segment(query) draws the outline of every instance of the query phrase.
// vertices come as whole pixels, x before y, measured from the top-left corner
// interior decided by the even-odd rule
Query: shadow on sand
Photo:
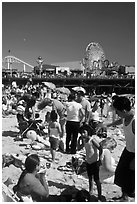
[[[61,183],[57,183],[50,181],[49,182],[48,181],[49,185],[50,186],[55,186],[60,189],[64,189],[64,188],[66,189],[62,191],[60,195],[49,195],[49,196],[46,201],[47,202],[75,202],[73,201],[78,202],[98,202],[98,201],[97,197],[93,195],[91,197],[88,192],[89,191],[83,190],[85,189],[81,190],[81,191],[74,186],[65,185]]]
[[[7,137],[8,136],[12,137],[16,137],[18,134],[18,132],[14,131],[3,131],[2,134],[2,136]]]

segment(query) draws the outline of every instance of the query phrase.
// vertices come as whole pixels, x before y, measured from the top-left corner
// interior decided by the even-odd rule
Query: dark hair
[[[25,163],[25,167],[27,172],[31,173],[35,170],[36,166],[40,164],[40,160],[37,154],[33,154],[29,155],[26,159]]]
[[[112,99],[113,101],[119,97],[118,95],[114,95],[113,97],[112,95]]]
[[[90,125],[85,124],[81,126],[79,130],[80,134],[81,133],[85,130],[87,131],[89,136],[92,136],[93,135],[95,131],[93,129]]]
[[[36,97],[32,96],[31,99],[30,98],[27,102],[27,104],[29,107],[33,107],[35,105],[36,101]]]
[[[76,100],[75,99],[75,95],[76,94],[72,93],[68,96],[68,101]]]
[[[56,121],[58,117],[58,116],[55,110],[52,110],[50,114],[50,117],[51,121]]]
[[[78,91],[78,95],[81,96],[85,96],[85,93],[82,91]]]
[[[27,173],[32,173],[36,168],[36,166],[40,164],[40,160],[37,154],[32,154],[28,156],[25,161],[25,169],[22,173],[18,181],[17,186],[16,184],[13,188],[14,193],[18,191],[19,187],[19,185],[20,183]]]
[[[131,109],[131,103],[129,99],[128,98],[123,96],[124,97],[119,97],[114,100],[113,105],[114,108],[120,111],[127,110],[125,111],[130,111]]]

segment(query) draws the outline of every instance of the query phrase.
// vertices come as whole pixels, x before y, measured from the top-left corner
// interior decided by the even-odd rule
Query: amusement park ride
[[[84,73],[86,76],[90,75],[90,77],[89,78],[85,77],[84,78],[80,77],[76,78],[69,78],[69,76],[61,79],[56,78],[56,76],[51,78],[49,77],[43,78],[42,75],[43,61],[42,57],[39,56],[36,62],[37,62],[39,71],[39,76],[37,77],[35,76],[34,71],[34,66],[31,65],[13,56],[8,56],[3,59],[3,69],[4,67],[3,72],[9,73],[9,77],[5,78],[2,79],[3,83],[6,83],[6,81],[21,81],[18,83],[25,83],[28,78],[30,78],[33,72],[33,78],[32,78],[34,83],[40,83],[44,81],[51,81],[56,84],[56,85],[61,83],[64,86],[71,86],[82,85],[86,88],[93,86],[93,87],[102,86],[111,87],[109,86],[115,87],[113,86],[126,87],[131,87],[134,91],[135,87],[135,79],[133,78],[124,79],[120,78],[116,79],[117,78],[110,78],[104,77],[98,78],[102,72],[110,69],[112,71],[112,67],[110,68],[109,61],[107,60],[103,49],[99,43],[92,42],[87,45],[87,46],[85,50],[84,57],[82,61],[82,64],[84,68]],[[30,70],[27,76],[29,76],[30,77],[25,77],[24,82],[23,81],[22,76],[20,79],[20,76],[16,76],[16,79],[12,77],[12,73],[14,72],[18,74],[19,72],[17,68],[17,70],[12,68],[13,63],[14,65],[17,64],[22,68],[22,74],[26,74],[27,73],[26,69]],[[114,64],[114,72],[118,71],[117,70],[118,64]]]
[[[85,56],[84,61],[84,65],[85,69],[88,73],[88,71],[92,72],[91,71],[95,73],[96,71],[100,69],[101,70],[103,66],[103,63],[105,60],[106,59],[105,54],[102,48],[99,43],[91,42],[93,43],[88,44],[88,46],[86,48]]]

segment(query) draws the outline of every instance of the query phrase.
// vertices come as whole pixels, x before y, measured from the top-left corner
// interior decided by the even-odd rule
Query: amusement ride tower
[[[97,71],[101,70],[101,69],[103,66],[104,60],[106,59],[105,54],[102,47],[101,47],[99,43],[93,42],[91,42],[91,44],[90,42],[86,48],[84,62],[85,72],[88,72],[93,73]]]

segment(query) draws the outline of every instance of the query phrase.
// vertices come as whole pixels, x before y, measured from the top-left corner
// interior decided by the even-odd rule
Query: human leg
[[[106,200],[105,196],[102,195],[102,188],[100,180],[95,180],[96,185],[97,187],[98,197],[98,201],[105,202],[106,202]]]
[[[100,199],[102,195],[102,191],[101,184],[99,180],[96,180],[95,182],[97,187],[98,197]]]
[[[62,131],[61,136],[62,137],[64,137],[66,132],[65,125],[66,127],[66,122],[65,118],[61,118],[63,119],[60,119],[61,133]]]
[[[94,162],[93,165],[92,169],[93,168],[92,172],[93,171],[94,180],[96,184],[97,188],[98,195],[98,199],[101,200],[102,198],[102,191],[101,184],[99,176],[99,167],[98,162]]]
[[[76,153],[77,142],[79,127],[79,122],[72,122],[72,132],[71,145],[71,153],[74,154]]]
[[[54,161],[55,161],[56,154],[56,150],[57,150],[59,144],[59,140],[56,138],[51,137],[49,138],[50,146],[50,150],[53,162]]]
[[[50,150],[52,158],[52,161],[55,161],[56,152],[57,151],[51,148]]]
[[[90,164],[86,163],[87,175],[88,175],[89,183],[89,192],[91,196],[93,193],[93,180],[92,176],[93,178],[92,171],[92,164]]]
[[[72,132],[71,123],[70,121],[67,121],[66,126],[66,152],[69,152],[70,151],[70,147],[71,135]]]
[[[93,193],[93,180],[91,176],[89,178],[89,194],[92,195]]]

